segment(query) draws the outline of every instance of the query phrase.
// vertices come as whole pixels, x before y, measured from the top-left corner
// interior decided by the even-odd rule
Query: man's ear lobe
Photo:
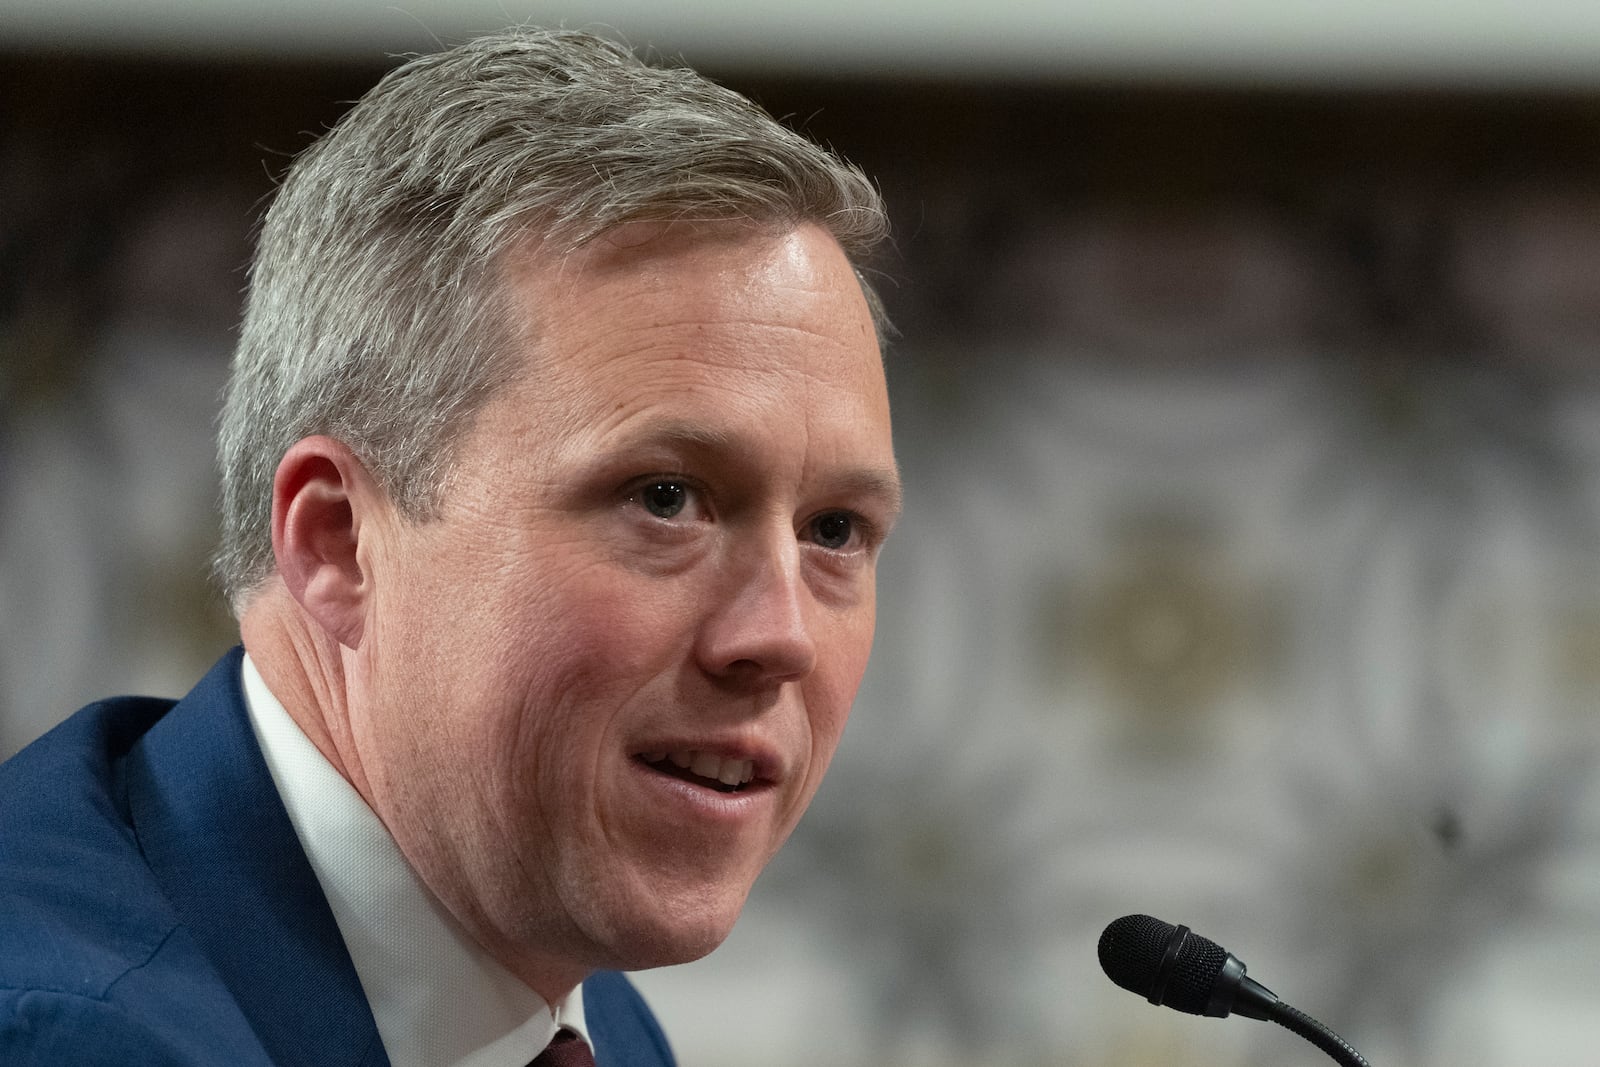
[[[364,525],[371,522],[373,507],[386,499],[367,469],[348,447],[332,437],[314,436],[297,441],[284,455],[275,473],[272,503],[272,543],[278,571],[292,597],[332,638],[351,648],[360,645],[371,588],[366,566],[368,554],[360,549]]]

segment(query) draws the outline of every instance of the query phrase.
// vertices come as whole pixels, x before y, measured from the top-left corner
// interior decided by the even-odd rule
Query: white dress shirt
[[[579,989],[556,1009],[486,954],[423,885],[378,817],[301,730],[269,690],[248,655],[243,660],[243,689],[252,725],[291,820],[330,905],[367,998],[392,1067],[524,1067],[563,1026],[588,1040]]]

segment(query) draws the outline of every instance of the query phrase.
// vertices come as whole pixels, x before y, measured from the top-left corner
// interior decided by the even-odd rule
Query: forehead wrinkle
[[[807,472],[809,477],[819,479],[829,492],[853,496],[866,496],[880,500],[885,508],[891,521],[899,516],[903,508],[903,486],[892,447],[886,467],[875,463],[865,465],[840,465],[843,469],[825,470],[820,473],[813,469],[821,460],[808,461]],[[837,383],[808,370],[803,375],[807,394]],[[809,403],[805,406],[809,413],[805,429],[808,439],[813,435],[812,419],[824,416],[815,406]]]
[[[691,420],[671,418],[654,420],[637,432],[624,434],[624,447],[636,448],[656,446],[667,448],[684,448],[696,450],[734,450],[740,446],[739,435],[729,429]]]

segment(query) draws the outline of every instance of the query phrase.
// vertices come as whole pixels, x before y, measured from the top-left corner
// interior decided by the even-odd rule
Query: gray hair
[[[262,225],[240,337],[220,419],[218,450],[222,487],[222,539],[214,567],[236,612],[274,569],[269,513],[276,467],[290,445],[308,435],[329,434],[352,448],[404,514],[420,521],[436,513],[457,440],[487,398],[516,372],[516,327],[506,310],[498,272],[505,252],[527,244],[568,252],[626,223],[746,221],[778,229],[810,222],[826,227],[858,267],[887,234],[886,215],[876,189],[858,170],[775,121],[751,101],[688,70],[649,66],[623,46],[586,33],[518,28],[410,61],[392,71],[294,163]],[[877,299],[862,281],[881,334],[885,325]]]

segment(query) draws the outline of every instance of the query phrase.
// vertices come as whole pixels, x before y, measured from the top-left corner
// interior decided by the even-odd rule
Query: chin
[[[703,958],[721,945],[731,931],[731,923],[728,927],[697,937],[674,936],[653,941],[636,940],[619,948],[618,961],[610,969],[636,971],[686,964]]]
[[[681,964],[701,959],[725,942],[741,912],[747,890],[733,895],[724,890],[707,888],[693,898],[674,902],[657,898],[638,906],[607,910],[607,915],[592,915],[591,939],[606,948],[611,959],[603,965],[609,969],[634,971]]]

